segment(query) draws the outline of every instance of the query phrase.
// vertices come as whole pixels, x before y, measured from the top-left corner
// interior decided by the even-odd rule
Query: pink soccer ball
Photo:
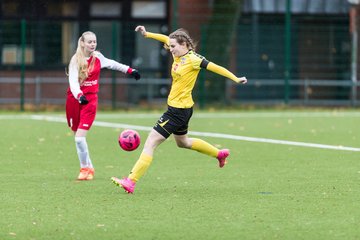
[[[140,136],[137,131],[128,129],[123,131],[122,131],[119,136],[118,141],[121,148],[126,151],[132,151],[136,149],[137,149],[140,144]]]

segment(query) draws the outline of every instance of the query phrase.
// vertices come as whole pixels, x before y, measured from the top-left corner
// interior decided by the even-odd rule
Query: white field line
[[[301,142],[289,141],[272,139],[264,138],[260,138],[241,136],[226,134],[206,132],[189,131],[189,135],[198,136],[211,137],[228,139],[245,141],[254,142],[266,143],[286,145],[306,147],[335,150],[350,151],[359,152],[360,148],[342,146],[338,146],[321,144]],[[132,129],[142,131],[150,131],[153,127],[146,127],[142,126],[125,124],[104,122],[99,121],[95,121],[93,125],[98,126],[104,127],[117,128]],[[31,119],[35,120],[39,120],[55,122],[66,122],[66,119],[61,117],[42,116],[38,115],[32,115]]]
[[[328,112],[322,112],[247,112],[225,113],[220,112],[212,113],[194,113],[193,118],[321,118],[327,118],[356,117],[360,117],[360,112],[346,112],[334,111]],[[133,113],[122,113],[98,114],[96,119],[117,119],[140,118],[148,119],[151,118],[159,118],[161,115],[161,113]]]
[[[242,112],[226,113],[222,112],[210,113],[194,113],[193,118],[321,118],[332,118],[355,117],[360,117],[360,112],[352,111],[348,112],[336,111],[320,111],[318,112]],[[158,119],[162,113],[125,113],[101,113],[97,114],[96,119],[131,119],[135,118],[152,119]],[[22,115],[15,114],[11,115],[0,115],[0,119],[28,119],[29,115],[26,114]]]

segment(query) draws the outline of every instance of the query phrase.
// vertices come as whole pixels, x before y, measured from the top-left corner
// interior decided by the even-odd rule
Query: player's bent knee
[[[188,144],[188,142],[177,142],[177,146],[180,148],[187,148],[187,149],[191,148],[191,145]]]

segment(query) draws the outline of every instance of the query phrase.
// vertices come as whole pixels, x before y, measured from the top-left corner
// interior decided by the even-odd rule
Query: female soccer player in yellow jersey
[[[201,68],[206,69],[228,78],[238,83],[246,84],[247,80],[244,76],[239,78],[226,69],[207,60],[195,52],[195,45],[185,29],[179,29],[167,36],[165,35],[147,32],[144,26],[136,26],[135,31],[139,32],[146,38],[151,38],[163,42],[168,50],[172,53],[174,62],[173,62],[171,71],[172,79],[172,84],[167,103],[168,107],[167,111],[162,115],[153,128],[146,139],[142,153],[128,176],[122,179],[112,177],[112,180],[115,184],[124,188],[126,192],[133,193],[136,183],[144,174],[152,162],[154,150],[172,134],[173,134],[178,147],[191,149],[218,159],[220,169],[227,163],[226,159],[230,153],[228,149],[224,149],[220,150],[208,143],[198,138],[189,138],[187,134],[188,130],[188,124],[193,112],[193,105],[192,92],[198,75]]]

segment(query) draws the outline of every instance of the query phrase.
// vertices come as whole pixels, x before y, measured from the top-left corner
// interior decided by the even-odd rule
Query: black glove
[[[132,69],[132,72],[129,74],[136,79],[134,80],[139,80],[141,77],[139,73],[136,69]]]
[[[81,95],[79,99],[79,103],[82,105],[85,105],[89,103],[90,102],[86,99],[85,95]]]

